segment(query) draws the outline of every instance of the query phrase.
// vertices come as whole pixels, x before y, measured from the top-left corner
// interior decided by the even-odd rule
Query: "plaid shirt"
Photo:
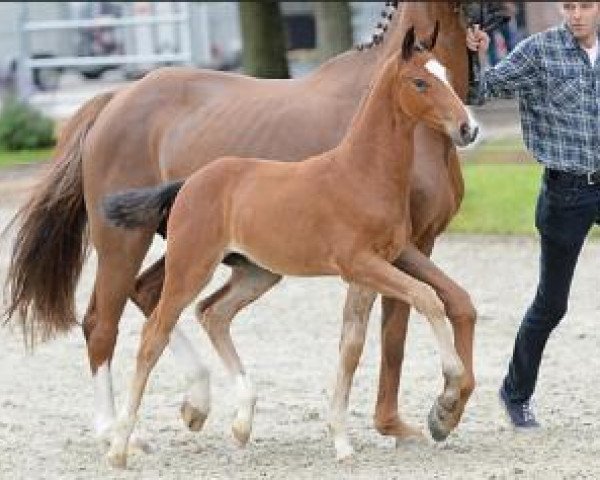
[[[511,53],[494,67],[482,72],[479,95],[484,99],[492,97],[510,97],[517,93],[519,97],[519,104],[524,142],[537,161],[550,168],[577,173],[588,173],[600,170],[600,59],[592,66],[586,53],[580,46],[568,28],[564,24],[531,36],[519,43]]]

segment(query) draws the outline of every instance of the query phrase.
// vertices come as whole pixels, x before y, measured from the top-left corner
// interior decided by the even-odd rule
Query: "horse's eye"
[[[427,89],[428,85],[426,81],[421,79],[414,79],[413,82],[415,86],[420,92],[424,92]]]

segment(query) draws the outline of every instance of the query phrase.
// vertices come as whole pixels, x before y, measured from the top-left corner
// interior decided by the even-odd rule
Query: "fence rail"
[[[125,26],[134,26],[158,24],[182,23],[188,21],[188,14],[180,14],[153,16],[148,15],[132,17],[115,18],[111,17],[98,17],[94,19],[66,20],[36,21],[29,21],[23,24],[23,29],[28,32],[57,29],[74,29],[94,27]]]
[[[33,59],[26,59],[24,62],[26,67],[31,68],[51,68],[87,66],[119,65],[141,63],[189,63],[191,60],[191,52],[182,52],[180,53],[168,53],[152,55],[117,55],[105,56],[83,57],[60,57]]]
[[[29,5],[23,2],[21,12],[20,30],[22,39],[21,46],[22,50],[21,55],[22,63],[25,68],[30,70],[35,69],[53,68],[100,67],[121,65],[150,64],[192,64],[192,55],[190,37],[190,16],[188,3],[183,2],[177,2],[178,11],[172,13],[160,12],[151,12],[138,15],[133,14],[131,5],[126,6],[131,10],[122,17],[101,16],[90,19],[73,19],[39,20],[34,21],[29,19]],[[37,32],[52,31],[63,32],[75,29],[123,27],[130,31],[127,46],[132,50],[113,54],[97,55],[65,55],[61,56],[49,55],[39,59],[29,53],[30,37]],[[141,46],[137,44],[135,37],[140,27],[151,27],[153,30],[148,38],[144,37],[144,41],[156,41],[157,35],[156,28],[161,25],[172,25],[174,42],[177,46],[175,50],[159,52],[152,51],[138,51]]]

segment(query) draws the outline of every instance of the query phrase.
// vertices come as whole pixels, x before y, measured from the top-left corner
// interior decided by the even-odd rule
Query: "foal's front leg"
[[[347,416],[349,395],[354,375],[363,350],[365,338],[369,317],[373,303],[376,297],[376,292],[351,284],[348,289],[344,310],[342,331],[339,348],[339,364],[335,388],[331,403],[329,426],[333,437],[337,460],[342,460],[349,457],[354,453],[347,432]]]
[[[346,270],[346,276],[352,281],[373,289],[384,295],[396,298],[413,306],[428,319],[437,341],[442,362],[442,369],[445,380],[445,388],[432,407],[429,419],[430,429],[432,424],[436,424],[436,429],[431,431],[434,436],[446,436],[455,425],[453,419],[454,413],[460,403],[461,391],[464,372],[464,366],[453,345],[452,333],[445,316],[444,306],[434,290],[428,285],[419,281],[399,270],[384,260],[372,254],[366,253],[352,260],[351,267]]]
[[[431,416],[429,428],[435,440],[444,440],[447,435],[459,422],[467,402],[475,386],[475,379],[473,369],[473,349],[474,331],[477,314],[468,293],[441,270],[424,254],[410,244],[401,254],[395,265],[403,271],[432,286],[443,302],[448,317],[453,327],[455,346],[465,368],[465,373],[460,390],[460,399],[453,411],[446,415],[444,424],[439,426],[436,422],[437,416]]]

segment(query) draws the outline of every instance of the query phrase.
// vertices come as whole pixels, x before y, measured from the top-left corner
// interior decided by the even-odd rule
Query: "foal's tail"
[[[5,285],[8,306],[3,314],[6,325],[16,312],[27,344],[32,345],[39,335],[43,341],[58,333],[67,332],[76,322],[74,295],[78,279],[86,256],[88,243],[87,222],[83,193],[82,164],[82,148],[87,134],[102,110],[115,94],[111,92],[96,96],[81,107],[63,128],[54,153],[54,161],[48,173],[33,190],[33,194],[11,221],[4,232],[13,226],[17,228]]]
[[[103,206],[104,214],[110,224],[121,227],[131,229],[151,224],[157,224],[166,220],[171,206],[184,181],[180,180],[171,182],[160,186],[128,190],[108,196],[104,199]]]

